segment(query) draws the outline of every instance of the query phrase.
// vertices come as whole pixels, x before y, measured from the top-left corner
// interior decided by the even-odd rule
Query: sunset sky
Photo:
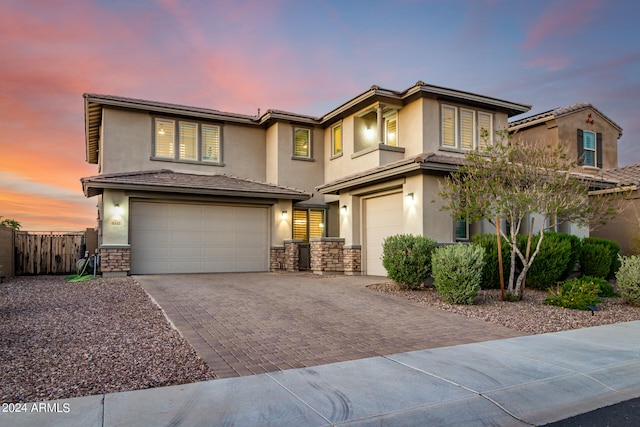
[[[539,1],[477,0],[463,1],[235,0],[231,1],[129,0],[79,1],[71,0],[0,0],[0,216],[17,220],[29,231],[82,230],[96,225],[96,198],[84,199],[79,178],[97,174],[97,166],[85,163],[83,93],[90,92],[183,104],[253,115],[259,109],[280,109],[318,117],[374,85],[401,91],[421,80],[427,83],[486,95],[534,106],[529,115],[583,101],[588,101],[623,128],[624,135],[619,141],[619,166],[640,162],[640,2],[625,0],[577,0]]]

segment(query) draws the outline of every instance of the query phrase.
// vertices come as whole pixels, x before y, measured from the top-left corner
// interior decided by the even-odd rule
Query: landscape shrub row
[[[545,232],[540,250],[527,274],[525,286],[537,289],[548,289],[550,293],[546,303],[565,307],[586,309],[587,305],[595,305],[600,297],[617,296],[612,286],[606,279],[616,277],[622,297],[633,303],[640,304],[640,257],[619,257],[619,244],[602,238],[580,238],[563,233]],[[423,286],[428,277],[433,277],[435,286],[445,301],[458,304],[472,303],[481,288],[499,288],[499,282],[497,239],[492,233],[473,236],[471,244],[460,244],[437,247],[435,240],[421,236],[397,235],[385,239],[383,246],[383,263],[389,278],[409,289],[415,289]],[[504,278],[508,278],[510,269],[510,247],[505,239],[501,242]],[[526,252],[527,236],[518,236],[517,244],[522,252]],[[533,235],[531,245],[531,253],[535,249],[539,236]],[[581,278],[568,279],[576,270],[578,264]],[[521,271],[523,263],[516,257],[516,270]]]

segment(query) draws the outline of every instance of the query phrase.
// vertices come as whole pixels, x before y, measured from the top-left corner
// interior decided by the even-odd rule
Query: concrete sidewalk
[[[147,426],[151,425],[318,426],[342,425],[355,426],[379,425],[480,426],[492,425],[509,426],[542,425],[640,396],[640,321],[547,334],[520,337],[381,356],[326,365],[167,387],[61,400],[41,405],[26,404],[22,413],[0,413],[0,426]]]

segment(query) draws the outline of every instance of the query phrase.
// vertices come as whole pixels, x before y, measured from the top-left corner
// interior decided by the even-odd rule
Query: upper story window
[[[340,124],[332,127],[332,139],[331,143],[332,151],[332,156],[337,156],[342,154],[342,125]]]
[[[578,149],[579,163],[584,166],[586,166],[602,168],[602,134],[590,131],[578,129]]]
[[[303,158],[311,158],[311,133],[310,129],[298,128],[294,128],[293,155],[294,157]]]
[[[153,153],[153,157],[157,159],[166,159],[188,161],[221,163],[221,149],[220,126],[187,121],[155,118],[155,134]]]
[[[393,114],[385,118],[385,137],[384,144],[391,146],[398,146],[397,121],[397,114]]]
[[[467,150],[485,146],[485,142],[493,142],[493,114],[449,105],[441,105],[441,146],[458,149],[463,149]],[[483,130],[487,132],[487,139],[483,138]]]

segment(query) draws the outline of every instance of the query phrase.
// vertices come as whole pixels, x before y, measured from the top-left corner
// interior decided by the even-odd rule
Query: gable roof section
[[[598,114],[619,132],[619,137],[622,137],[622,128],[591,104],[586,102],[581,102],[571,105],[551,110],[528,117],[517,120],[509,123],[509,130],[513,131],[537,125],[548,121],[551,119],[556,119],[582,110],[591,109]]]
[[[190,194],[226,196],[260,198],[302,200],[310,199],[311,195],[303,191],[291,188],[220,174],[214,175],[203,175],[174,172],[166,169],[161,170],[145,171],[101,175],[81,178],[84,193],[86,197],[91,197],[102,193],[105,188],[114,189]]]
[[[631,185],[640,185],[640,163],[633,165],[611,169],[607,170],[600,175],[606,179],[618,181],[620,185],[624,186]]]

